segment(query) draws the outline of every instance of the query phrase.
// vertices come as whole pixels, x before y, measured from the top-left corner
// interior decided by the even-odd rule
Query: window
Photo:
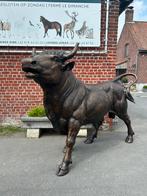
[[[126,44],[125,45],[124,57],[128,57],[129,53],[129,44],[128,43]]]

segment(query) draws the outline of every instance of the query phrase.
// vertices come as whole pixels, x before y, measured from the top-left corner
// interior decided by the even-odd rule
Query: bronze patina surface
[[[127,111],[127,100],[134,102],[134,100],[129,91],[127,87],[126,89],[120,81],[121,78],[128,76],[133,76],[134,80],[129,86],[129,87],[137,80],[136,75],[129,73],[124,74],[118,77],[112,81],[107,82],[97,85],[85,85],[82,81],[78,80],[75,76],[71,71],[75,64],[74,60],[69,62],[66,60],[68,60],[75,56],[78,49],[78,45],[77,43],[73,50],[68,54],[62,54],[50,55],[48,52],[36,53],[34,51],[32,57],[23,59],[22,62],[22,70],[26,73],[26,77],[30,78],[40,85],[44,93],[44,106],[46,111],[46,115],[52,123],[54,129],[59,130],[67,133],[67,137],[66,141],[65,152],[63,160],[58,169],[57,174],[59,176],[63,176],[69,172],[69,166],[72,162],[71,160],[72,150],[75,143],[76,137],[80,129],[81,125],[92,124],[95,129],[91,134],[86,140],[85,143],[92,143],[97,134],[98,129],[102,122],[105,114],[109,113],[110,118],[116,115],[124,121],[128,129],[128,133],[125,141],[128,143],[132,143],[134,134],[129,117]]]

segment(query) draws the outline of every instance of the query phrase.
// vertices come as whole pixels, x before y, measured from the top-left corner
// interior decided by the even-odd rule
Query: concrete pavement
[[[126,133],[127,129],[123,122],[119,120],[119,123],[115,126],[115,130],[111,132],[100,132],[97,140],[92,145],[87,145],[83,143],[84,138],[78,138],[73,154],[73,164],[70,173],[63,177],[57,177],[55,174],[57,164],[59,164],[63,156],[62,151],[65,141],[65,137],[57,135],[44,136],[39,139],[28,139],[20,136],[18,137],[0,137],[0,196],[146,196],[147,194],[147,94],[144,93],[140,94],[134,94],[136,104],[129,103],[129,113],[132,120],[132,125],[135,132],[135,140],[133,144],[126,144],[124,141],[127,134]]]

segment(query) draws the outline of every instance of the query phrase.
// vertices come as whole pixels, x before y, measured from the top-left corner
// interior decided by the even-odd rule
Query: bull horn
[[[78,49],[79,43],[76,43],[76,44],[73,50],[68,54],[63,56],[63,60],[65,61],[73,57],[76,53]]]
[[[32,55],[33,57],[36,53],[36,48],[33,48],[32,51]]]

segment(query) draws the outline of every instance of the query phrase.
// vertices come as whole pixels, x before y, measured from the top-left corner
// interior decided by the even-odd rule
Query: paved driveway
[[[124,142],[126,135],[126,126],[121,122],[116,126],[114,131],[110,132],[100,132],[99,137],[92,145],[85,145],[83,142],[83,138],[78,138],[73,154],[73,165],[69,174],[63,177],[57,177],[55,174],[56,167],[62,158],[62,150],[65,140],[64,136],[53,135],[41,137],[40,139],[27,139],[22,137],[0,138],[0,196],[146,196],[147,194],[147,94],[139,94],[135,95],[136,104],[129,103],[129,111],[132,121],[132,125],[136,134],[134,144],[127,144]]]

